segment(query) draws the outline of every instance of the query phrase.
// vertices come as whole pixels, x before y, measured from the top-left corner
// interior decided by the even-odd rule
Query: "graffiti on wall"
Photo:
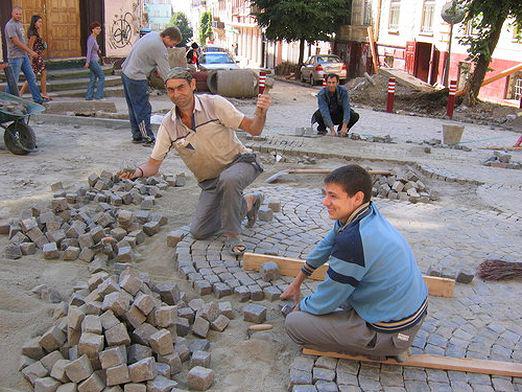
[[[121,0],[117,1],[105,2],[106,6],[107,23],[106,38],[108,55],[115,57],[122,57],[129,54],[133,42],[139,38],[140,28],[142,24],[144,0]]]

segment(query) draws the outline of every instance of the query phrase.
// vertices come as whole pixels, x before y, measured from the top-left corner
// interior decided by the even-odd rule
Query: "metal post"
[[[447,55],[445,59],[444,73],[443,80],[443,85],[446,86],[448,85],[449,74],[450,62],[451,51],[452,41],[453,29],[453,25],[451,22],[450,27],[449,40],[448,47],[448,51]]]
[[[450,80],[449,94],[447,104],[447,117],[452,118],[454,110],[457,87],[457,81],[453,80],[451,82]]]
[[[263,94],[265,88],[266,76],[266,72],[262,71],[260,71],[259,76],[259,81],[258,86],[259,84],[259,94]]]
[[[393,112],[394,101],[394,97],[396,85],[396,81],[395,78],[391,77],[388,82],[387,98],[386,105],[386,112],[391,113]]]

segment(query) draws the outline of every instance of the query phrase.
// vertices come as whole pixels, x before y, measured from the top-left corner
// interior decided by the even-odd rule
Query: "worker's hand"
[[[340,130],[339,135],[341,137],[346,137],[348,132],[348,129],[347,124],[343,123]]]
[[[329,133],[330,136],[337,136],[337,132],[336,134],[335,130],[333,126],[329,128],[330,132]]]
[[[89,69],[89,63],[85,63],[85,65],[83,67],[87,69],[88,67]]]
[[[132,169],[124,169],[117,172],[117,176],[121,179],[125,179],[132,180],[136,178],[140,177],[141,172],[137,168],[136,170]]]
[[[0,70],[3,70],[8,67],[8,64],[7,63],[3,63],[1,64],[0,65]]]
[[[271,105],[271,98],[269,95],[263,94],[259,94],[258,97],[256,107],[257,111],[262,112],[260,113],[266,114],[266,113],[268,109]]]
[[[38,56],[38,54],[34,51],[32,50],[28,53],[31,59],[32,59]]]
[[[298,304],[300,300],[301,292],[300,285],[298,285],[293,282],[285,289],[285,291],[281,294],[280,298],[283,300],[291,300],[295,303],[293,304]]]

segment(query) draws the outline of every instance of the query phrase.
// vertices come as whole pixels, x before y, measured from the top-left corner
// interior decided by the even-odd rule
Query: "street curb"
[[[72,116],[53,114],[40,114],[30,117],[34,122],[39,123],[39,122],[64,125],[72,125],[93,126],[104,127],[112,129],[126,129],[130,128],[129,121],[125,120],[112,119],[92,117]],[[158,130],[160,125],[152,124],[152,130]]]

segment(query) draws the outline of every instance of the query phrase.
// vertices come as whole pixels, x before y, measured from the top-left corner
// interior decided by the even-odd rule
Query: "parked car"
[[[228,53],[230,52],[226,49],[218,46],[212,45],[207,45],[202,47],[202,52],[221,52]]]
[[[199,68],[203,70],[210,70],[223,69],[228,70],[235,69],[239,69],[239,67],[235,60],[228,53],[220,52],[204,52],[199,59]]]
[[[346,64],[344,64],[338,56],[327,54],[312,55],[305,64],[301,68],[301,81],[310,83],[311,86],[321,83],[325,75],[332,73],[336,74],[339,76],[341,83],[344,83],[347,77],[347,69]]]

